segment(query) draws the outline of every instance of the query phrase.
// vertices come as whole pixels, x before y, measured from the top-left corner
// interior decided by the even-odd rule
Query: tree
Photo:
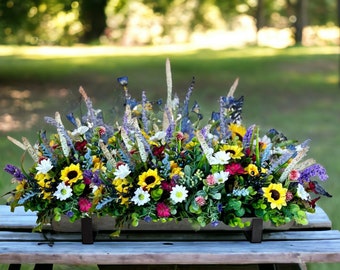
[[[303,36],[303,30],[308,23],[307,20],[307,14],[308,8],[307,10],[308,4],[308,0],[296,0],[298,1],[291,0],[287,0],[287,4],[288,8],[292,11],[292,15],[295,17],[295,21],[293,22],[294,36],[295,43],[300,45],[302,44]]]
[[[79,19],[83,26],[83,33],[80,39],[82,42],[87,43],[92,42],[98,40],[103,33],[106,27],[106,15],[105,10],[108,0],[82,0],[80,3],[80,14]]]

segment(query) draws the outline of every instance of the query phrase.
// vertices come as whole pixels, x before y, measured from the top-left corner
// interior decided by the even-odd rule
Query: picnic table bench
[[[10,212],[9,206],[0,205],[0,264],[9,264],[9,270],[20,269],[21,264],[35,264],[34,269],[52,269],[54,264],[85,265],[97,265],[101,270],[111,266],[115,269],[156,269],[160,270],[181,269],[301,269],[307,269],[306,263],[323,263],[340,262],[340,232],[332,229],[332,225],[326,213],[318,206],[316,214],[309,215],[309,224],[305,226],[293,225],[288,231],[264,231],[261,244],[250,243],[240,231],[227,232],[216,229],[196,232],[192,231],[137,231],[122,232],[120,238],[110,240],[108,232],[98,232],[93,244],[87,245],[81,243],[81,233],[55,233],[48,228],[42,233],[32,232],[36,219],[36,214],[32,212],[26,212],[18,207],[14,213]]]

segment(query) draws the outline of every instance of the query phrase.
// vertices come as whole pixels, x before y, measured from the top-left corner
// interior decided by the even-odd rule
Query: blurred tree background
[[[315,42],[337,42],[323,36],[321,26],[337,27],[337,2],[333,0],[282,0],[278,1],[264,0],[161,0],[157,1],[149,0],[9,0],[1,0],[0,5],[0,43],[4,44],[37,45],[71,45],[79,43],[96,44],[133,45],[154,45],[191,42],[205,34],[214,32],[222,41],[226,39],[226,33],[238,28],[247,27],[252,31],[244,41],[248,45],[260,45],[261,31],[270,28],[281,30],[285,29],[292,41],[287,45],[303,44],[307,34],[309,42],[313,36]]]

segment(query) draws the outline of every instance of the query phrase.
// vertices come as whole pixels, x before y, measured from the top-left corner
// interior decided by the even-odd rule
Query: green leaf
[[[189,165],[187,165],[183,168],[185,169],[183,170],[185,175],[190,177],[192,175],[191,168]]]
[[[238,209],[240,210],[235,211],[235,214],[239,217],[245,216],[244,215],[245,213],[245,209],[243,208]]]
[[[161,197],[163,193],[163,190],[160,188],[156,189],[151,191],[151,195],[152,199],[155,199],[153,200],[158,201]]]
[[[83,183],[79,183],[81,184],[74,185],[73,188],[73,192],[78,196],[80,196],[83,192],[85,188],[85,184]]]
[[[227,208],[230,209],[238,210],[240,209],[242,205],[241,201],[235,199],[231,199],[228,203]]]
[[[213,199],[220,200],[221,198],[221,193],[213,193],[215,194],[210,194]]]

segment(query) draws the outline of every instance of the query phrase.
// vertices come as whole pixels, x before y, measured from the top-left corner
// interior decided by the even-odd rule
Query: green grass
[[[211,110],[219,108],[217,101],[220,95],[225,95],[235,78],[240,77],[240,82],[235,96],[245,95],[244,118],[245,124],[257,123],[264,129],[275,128],[282,131],[290,138],[295,138],[301,141],[308,138],[312,139],[310,155],[325,166],[330,177],[325,187],[335,196],[331,199],[320,200],[320,204],[330,216],[334,229],[340,229],[337,207],[340,203],[340,183],[338,179],[340,172],[340,152],[337,147],[340,143],[339,129],[340,119],[340,97],[338,71],[338,47],[316,47],[310,48],[298,47],[283,49],[257,48],[229,49],[220,51],[185,49],[177,51],[172,48],[135,48],[127,49],[106,47],[101,49],[84,47],[69,49],[58,48],[45,55],[39,48],[15,47],[0,47],[0,117],[8,112],[19,123],[16,129],[0,132],[0,150],[4,156],[0,161],[0,169],[7,163],[19,164],[22,153],[19,148],[7,142],[6,136],[10,135],[16,138],[29,137],[33,143],[37,129],[46,128],[42,116],[53,115],[56,110],[63,112],[80,109],[78,88],[81,84],[93,99],[95,107],[102,107],[107,120],[113,121],[116,117],[114,113],[120,111],[122,107],[121,91],[115,79],[123,75],[129,76],[129,88],[133,95],[140,96],[142,90],[146,90],[150,99],[165,98],[166,91],[165,74],[165,59],[169,57],[172,64],[174,91],[183,96],[194,75],[196,81],[193,99],[199,102],[208,120]],[[0,194],[11,189],[10,177],[1,171]],[[309,267],[311,269],[338,269],[339,265],[329,264],[316,264]],[[13,90],[28,90],[29,96],[24,98],[13,98]]]

